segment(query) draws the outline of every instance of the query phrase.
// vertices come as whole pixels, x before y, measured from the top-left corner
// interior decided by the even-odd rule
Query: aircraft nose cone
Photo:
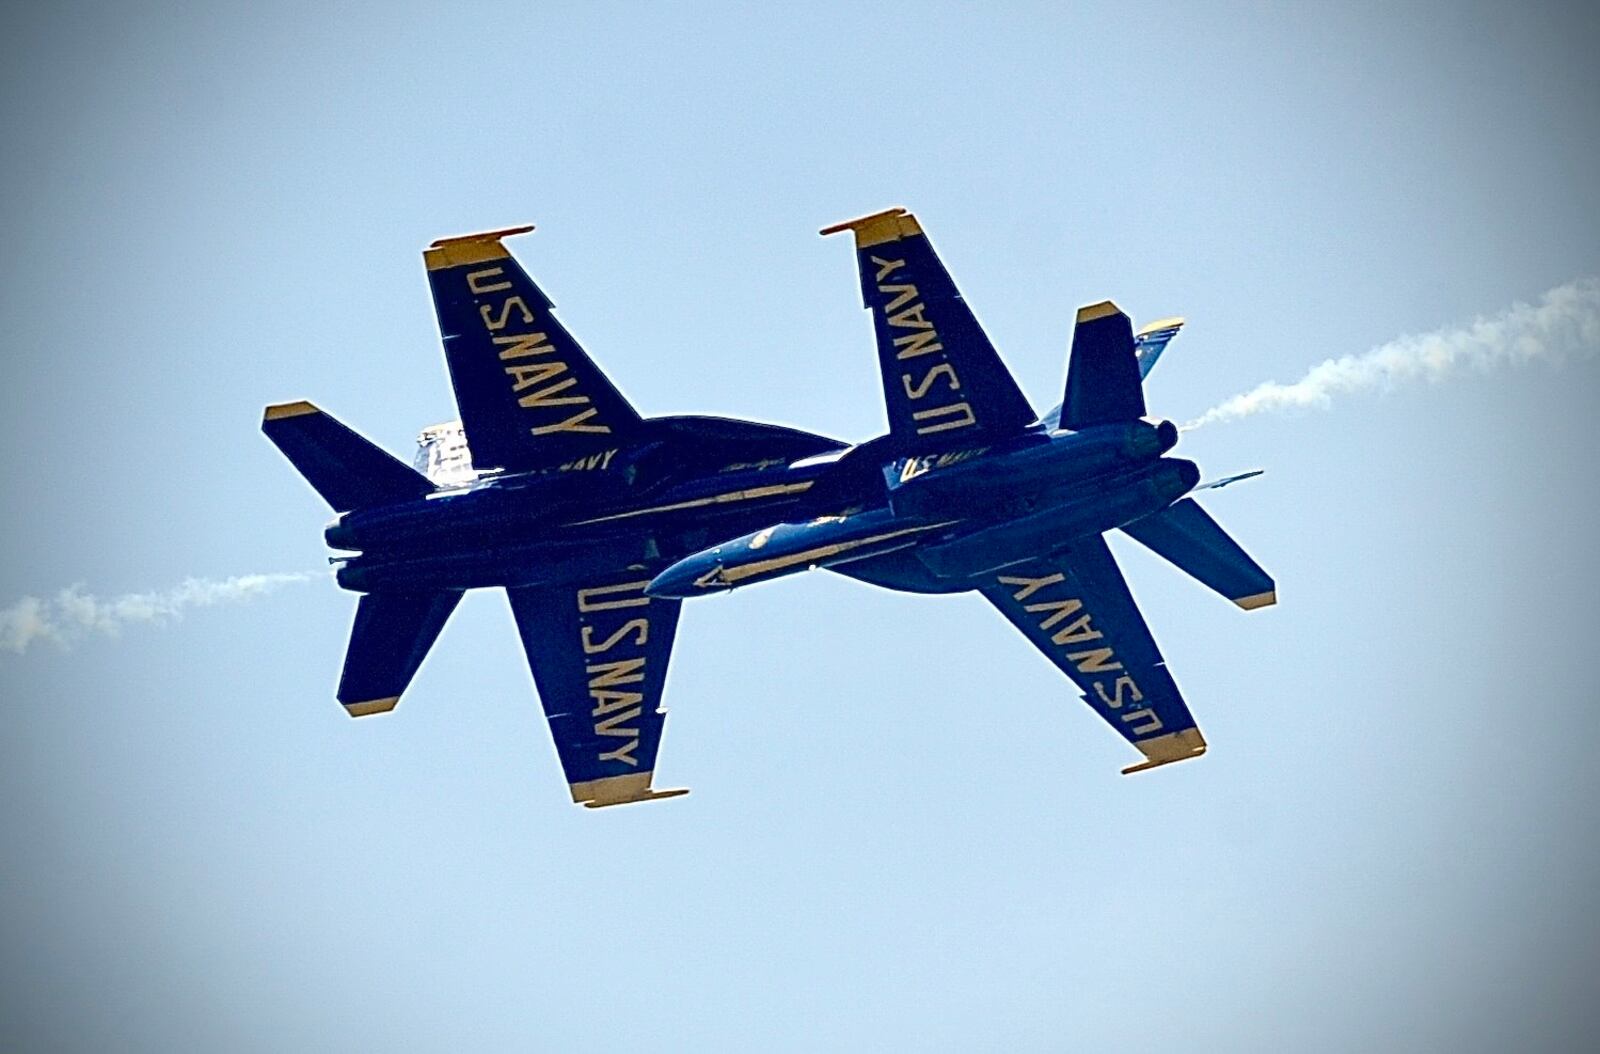
[[[722,575],[722,567],[719,552],[711,551],[694,554],[666,568],[649,583],[645,591],[647,595],[660,598],[687,598],[730,588]]]

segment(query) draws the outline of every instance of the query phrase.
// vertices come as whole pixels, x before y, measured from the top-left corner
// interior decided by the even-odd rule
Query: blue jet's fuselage
[[[693,453],[685,455],[683,442],[610,451],[550,470],[487,477],[461,488],[439,490],[422,497],[358,510],[339,517],[325,531],[326,542],[335,549],[353,550],[336,573],[340,586],[357,591],[460,589],[582,581],[597,568],[670,561],[694,551],[713,539],[732,536],[783,516],[805,498],[825,466],[803,464],[810,457],[844,448],[833,440],[782,427],[704,418],[659,418],[661,433],[694,440]]]
[[[1001,443],[928,456],[892,457],[892,450],[879,452],[877,487],[860,487],[858,504],[842,513],[811,518],[792,517],[683,558],[654,579],[648,592],[663,597],[687,597],[747,585],[818,567],[915,593],[969,590],[974,576],[1058,550],[1078,538],[1105,532],[1168,507],[1194,487],[1200,475],[1191,461],[1162,457],[1178,440],[1171,422],[1155,424],[1140,420],[1071,431],[1050,429],[1044,424]],[[875,452],[863,446],[838,460],[829,472],[852,474],[858,482],[867,475],[851,463],[858,455],[873,461]],[[837,491],[825,476],[815,484],[819,492]]]

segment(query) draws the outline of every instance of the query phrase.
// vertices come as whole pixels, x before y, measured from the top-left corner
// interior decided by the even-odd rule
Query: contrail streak
[[[1293,384],[1267,382],[1216,406],[1181,427],[1186,430],[1269,412],[1328,406],[1334,397],[1390,387],[1419,380],[1436,382],[1466,368],[1482,372],[1538,360],[1556,362],[1600,351],[1600,278],[1588,277],[1557,287],[1543,294],[1536,306],[1519,303],[1494,316],[1478,319],[1466,327],[1445,328],[1424,335],[1403,337],[1361,354],[1326,360]]]
[[[48,640],[64,648],[92,634],[117,635],[124,627],[135,624],[164,624],[181,618],[186,610],[249,600],[289,584],[309,581],[321,576],[308,573],[248,574],[219,580],[190,578],[166,591],[135,593],[101,600],[75,585],[62,590],[52,598],[24,597],[0,613],[0,650],[21,654],[37,641]]]

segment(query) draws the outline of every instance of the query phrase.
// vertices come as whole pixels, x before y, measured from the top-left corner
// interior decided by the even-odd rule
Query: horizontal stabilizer
[[[360,597],[337,698],[353,717],[393,710],[463,595],[459,590],[412,594],[372,593]]]
[[[433,484],[419,473],[334,419],[310,402],[301,401],[269,406],[264,413],[262,430],[336,512],[420,497],[434,490]]]
[[[1125,532],[1201,582],[1247,610],[1275,604],[1275,581],[1191,498],[1186,498],[1171,507],[1122,526]]]
[[[1123,422],[1143,417],[1146,412],[1139,364],[1130,319],[1113,303],[1107,301],[1079,309],[1071,349],[1060,426],[1074,431],[1097,425]]]

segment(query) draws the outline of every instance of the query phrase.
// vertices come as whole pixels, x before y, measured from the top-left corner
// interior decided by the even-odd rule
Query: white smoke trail
[[[62,590],[52,598],[24,597],[0,613],[0,650],[23,654],[33,642],[48,640],[64,648],[94,633],[116,636],[123,627],[134,624],[164,624],[181,618],[186,610],[252,599],[288,584],[304,582],[320,576],[308,573],[280,573],[237,576],[219,580],[188,578],[176,587],[165,591],[128,594],[104,600],[86,593],[77,585]]]
[[[1335,396],[1391,387],[1418,380],[1437,382],[1462,369],[1485,371],[1540,360],[1559,363],[1571,357],[1594,355],[1600,348],[1600,279],[1590,276],[1547,291],[1535,307],[1520,302],[1494,316],[1475,320],[1471,325],[1401,338],[1360,354],[1327,360],[1290,385],[1269,381],[1219,404],[1182,427],[1185,431],[1268,412],[1327,406]]]

